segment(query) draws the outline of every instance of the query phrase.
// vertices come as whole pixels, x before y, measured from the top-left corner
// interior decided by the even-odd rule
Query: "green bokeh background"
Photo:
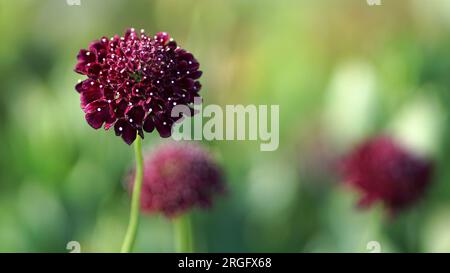
[[[81,6],[70,6],[63,0],[0,0],[0,252],[68,252],[65,245],[72,240],[80,242],[82,252],[114,252],[119,250],[128,219],[129,199],[123,185],[123,178],[133,165],[133,150],[111,132],[92,130],[85,121],[74,86],[80,76],[73,72],[77,52],[92,40],[122,32],[128,27],[143,28],[149,33],[165,31],[196,56],[201,63],[204,104],[275,104],[280,106],[280,146],[275,152],[261,152],[256,141],[204,141],[203,145],[212,151],[224,167],[230,191],[208,211],[194,211],[196,247],[203,252],[368,252],[366,246],[369,241],[379,241],[382,252],[421,252],[450,251],[450,133],[449,129],[450,47],[450,0],[382,0],[382,6],[369,6],[365,0],[278,1],[260,0],[81,0]],[[436,160],[436,168],[432,186],[423,199],[412,208],[392,218],[386,217],[380,205],[364,211],[355,210],[357,195],[340,185],[339,177],[327,172],[327,163],[367,137],[381,133],[393,135],[416,152]],[[170,252],[174,250],[172,224],[160,215],[143,216],[135,251],[148,252]],[[144,145],[147,150],[166,140],[147,134]]]

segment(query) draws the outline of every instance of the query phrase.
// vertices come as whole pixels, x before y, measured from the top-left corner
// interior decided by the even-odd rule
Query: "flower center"
[[[140,71],[137,71],[133,73],[131,73],[129,74],[132,79],[137,83],[141,82],[141,81],[143,77],[143,75],[142,71],[138,70]]]

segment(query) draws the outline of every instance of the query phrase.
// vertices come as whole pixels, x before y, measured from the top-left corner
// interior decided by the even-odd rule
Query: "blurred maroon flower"
[[[164,214],[168,217],[173,217],[190,209],[195,206],[204,207],[211,207],[214,195],[223,193],[225,189],[222,170],[207,151],[198,146],[190,144],[171,143],[162,145],[145,157],[144,166],[144,172],[141,199],[141,209],[145,212],[160,212]],[[131,189],[134,179],[132,175],[128,182]]]
[[[88,77],[87,79],[78,83],[75,88],[80,94],[81,104],[86,120],[91,127],[98,129],[104,126],[105,130],[113,126],[116,134],[121,136],[126,143],[130,144],[136,139],[137,133],[143,138],[143,131],[152,132],[155,128],[162,137],[169,137],[171,133],[171,127],[180,117],[172,118],[170,114],[173,107],[178,104],[187,105],[192,109],[192,104],[202,85],[197,80],[203,74],[199,70],[199,64],[192,54],[178,47],[176,42],[163,32],[149,38],[142,29],[139,34],[133,29],[128,29],[123,37],[116,35],[110,39],[105,37],[91,43],[88,49],[81,49],[77,57],[78,61],[75,67],[75,71]]]
[[[368,140],[357,148],[344,159],[342,167],[345,182],[362,193],[362,197],[358,204],[363,207],[370,206],[374,201],[382,201],[389,211],[393,213],[410,205],[422,196],[431,179],[433,164],[431,161],[420,158],[409,151],[402,147],[391,138],[384,136],[380,136]]]

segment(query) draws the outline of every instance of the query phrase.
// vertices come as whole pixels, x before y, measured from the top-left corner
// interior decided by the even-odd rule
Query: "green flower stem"
[[[191,218],[189,214],[184,214],[174,219],[175,242],[176,246],[176,251],[179,253],[190,253],[194,252]]]
[[[135,241],[138,227],[139,223],[140,203],[141,192],[143,176],[143,161],[141,143],[141,139],[138,135],[134,143],[135,154],[136,166],[136,170],[131,202],[131,209],[129,223],[123,244],[121,249],[121,253],[127,253],[132,252]]]

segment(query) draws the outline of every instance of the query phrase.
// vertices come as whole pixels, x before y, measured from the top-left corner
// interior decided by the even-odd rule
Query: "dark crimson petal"
[[[110,107],[109,106],[105,101],[101,100],[97,100],[89,104],[85,107],[85,111],[86,113],[85,118],[89,125],[95,129],[99,129],[105,122],[112,122],[113,118],[111,115]]]
[[[178,84],[179,86],[184,89],[189,89],[193,87],[194,85],[194,81],[192,79],[188,78],[184,78],[182,79],[178,82]]]
[[[160,112],[155,115],[155,126],[157,130],[161,137],[166,138],[171,136],[171,132],[173,123],[173,121],[163,113]]]
[[[144,102],[144,109],[145,111],[150,113],[155,112],[157,112],[161,110],[161,106],[163,103],[162,99],[157,97],[150,98],[145,101],[147,102]]]
[[[115,123],[114,128],[116,136],[120,136],[122,134],[123,130],[124,126],[125,128],[126,121],[124,119],[120,119]]]
[[[107,50],[105,49],[100,50],[97,54],[97,57],[98,63],[105,64],[105,63],[107,56]]]
[[[115,93],[113,89],[109,87],[104,87],[103,89],[103,93],[104,97],[108,100],[114,100],[115,96],[114,98]]]
[[[167,45],[168,48],[172,50],[175,50],[177,47],[177,43],[174,41],[170,41]]]
[[[200,78],[202,74],[202,71],[194,71],[196,72],[192,72],[190,75],[190,78],[195,79],[193,80]]]
[[[129,103],[130,101],[132,105],[138,105],[143,104],[143,100],[142,97],[135,96],[131,96],[133,97],[129,98]]]
[[[100,129],[105,121],[104,116],[102,113],[98,112],[93,112],[91,113],[87,113],[85,116],[85,118],[89,125],[95,129]]]
[[[198,70],[200,65],[199,64],[198,62],[194,60],[193,62],[192,60],[190,64],[189,62],[189,70],[193,71]]]
[[[102,98],[102,93],[98,83],[91,81],[88,83],[84,85],[86,89],[82,91],[80,97],[81,103],[81,107],[84,108],[90,103],[101,98]]]
[[[80,74],[84,74],[82,75],[86,74],[86,64],[82,62],[83,63],[80,63],[76,64],[74,71],[75,69],[75,73],[76,72]]]
[[[144,123],[143,128],[146,132],[151,133],[155,129],[155,125],[151,115],[147,115],[147,116]]]
[[[104,113],[100,112],[96,112],[86,113],[86,115],[85,117],[87,122],[91,127],[95,129],[99,129],[103,124],[106,120],[107,118]]]
[[[88,63],[94,62],[96,61],[96,57],[94,53],[93,55],[93,52],[83,49],[82,49],[77,56],[77,58],[79,62]]]
[[[133,143],[136,138],[137,134],[137,130],[129,123],[123,119],[119,119],[114,126],[115,132],[117,136],[121,136],[124,141],[129,145]]]
[[[130,37],[135,36],[136,36],[136,33],[134,28],[128,28],[130,29],[126,29],[128,30],[126,31],[124,36],[125,40],[128,40]]]
[[[127,123],[127,126],[124,127],[124,130],[122,134],[122,139],[129,145],[131,145],[134,141],[136,138],[137,134],[137,130],[131,126],[131,125]]]
[[[84,109],[86,113],[99,112],[99,108],[102,109],[109,109],[109,105],[108,104],[105,100],[100,99],[95,101],[94,101],[88,104]]]
[[[179,55],[179,59],[182,60],[183,60],[187,62],[194,60],[194,58],[192,54],[184,50],[180,50],[177,52]]]
[[[90,51],[95,52],[98,56],[98,53],[102,50],[106,49],[107,45],[107,41],[106,43],[101,40],[99,41],[94,41],[94,42],[90,44],[89,49]],[[107,37],[102,38],[104,39]]]
[[[98,75],[102,68],[100,64],[96,63],[90,63],[86,65],[87,69],[87,72],[90,77],[97,76],[99,76]]]
[[[77,56],[78,62],[75,68],[76,73],[85,74],[87,70],[87,64],[91,63],[96,61],[96,57],[94,53],[86,50],[84,49],[82,49]]]
[[[115,112],[117,117],[123,117],[125,113],[126,108],[127,110],[128,105],[127,101],[123,99],[120,100],[120,101],[116,103],[116,110]]]
[[[113,104],[108,102],[107,111],[108,109],[107,113],[105,110],[106,119],[105,122],[104,129],[107,130],[113,126],[117,119],[115,113],[114,114]]]
[[[142,106],[135,106],[126,112],[126,114],[128,118],[128,122],[134,125],[136,126],[134,127],[141,127],[142,123],[144,119],[145,114],[144,110]]]
[[[139,83],[140,84],[135,84],[132,88],[132,94],[135,96],[142,96],[147,93],[146,90],[146,86],[143,85]]]
[[[201,88],[202,86],[200,82],[198,81],[197,80],[194,84],[193,89],[193,91],[198,92]]]
[[[84,90],[83,87],[83,83],[85,82],[81,81],[77,83],[75,87],[75,88],[78,93],[80,93]]]
[[[178,63],[177,68],[178,71],[183,74],[188,70],[188,63],[186,61],[182,61]]]
[[[156,40],[165,45],[170,39],[170,35],[169,37],[168,33],[164,32],[160,32],[156,34]]]

